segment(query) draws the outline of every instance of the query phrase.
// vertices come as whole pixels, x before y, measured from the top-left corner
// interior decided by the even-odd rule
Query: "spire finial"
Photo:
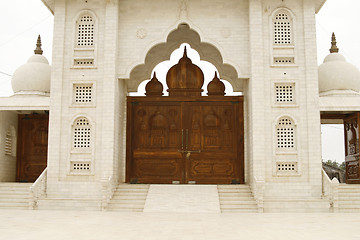
[[[153,78],[157,79],[156,78],[156,72],[154,70]]]
[[[332,39],[331,44],[332,44],[330,49],[330,53],[338,53],[339,51],[339,49],[336,44],[337,44],[336,39],[335,33],[333,31],[332,35]]]
[[[217,73],[215,70],[215,74],[214,78],[218,78]]]
[[[42,55],[43,54],[43,50],[41,48],[42,44],[41,43],[41,39],[40,34],[37,39],[36,49],[34,51],[35,55],[36,54]]]
[[[187,48],[185,44],[183,57],[187,57]]]

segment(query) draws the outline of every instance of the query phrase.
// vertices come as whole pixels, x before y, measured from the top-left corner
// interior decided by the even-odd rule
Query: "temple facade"
[[[86,0],[41,0],[54,15],[53,57],[51,66],[42,54],[40,37],[34,55],[14,73],[12,81],[14,96],[0,98],[0,181],[5,182],[31,182],[31,208],[42,208],[75,206],[79,209],[107,209],[117,188],[125,185],[129,188],[152,184],[225,184],[248,187],[258,211],[338,211],[342,184],[328,178],[322,169],[320,123],[340,123],[345,125],[346,158],[347,164],[346,174],[348,186],[355,186],[349,191],[358,191],[356,184],[360,183],[359,150],[360,72],[339,53],[334,35],[330,54],[319,68],[317,64],[315,16],[326,0],[207,0],[146,1],[110,0],[104,1]],[[154,66],[169,59],[171,53],[185,42],[199,53],[201,60],[211,62],[218,71],[206,87],[203,72],[185,53],[179,62],[168,70],[165,85],[153,75]],[[136,92],[141,82],[152,79],[146,85],[146,96],[130,98],[129,93]],[[225,96],[223,80],[229,82],[239,96]],[[170,96],[163,96],[163,91],[168,92]],[[204,88],[208,94],[201,94]]]

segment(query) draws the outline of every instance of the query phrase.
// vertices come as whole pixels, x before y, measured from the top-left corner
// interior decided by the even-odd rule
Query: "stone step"
[[[143,209],[144,205],[145,202],[141,203],[121,203],[113,202],[109,204],[109,208],[110,208],[114,209],[112,208],[127,209]]]
[[[34,184],[32,183],[28,183],[12,182],[0,182],[0,187],[7,186],[23,187],[30,187]]]
[[[254,201],[253,197],[247,196],[243,196],[241,197],[219,197],[219,199],[221,202],[236,201],[241,201],[239,202],[245,201],[243,202],[250,201]]]
[[[145,204],[147,193],[148,193],[149,185],[135,184],[120,184],[117,188],[108,204],[107,209],[108,211],[137,212],[142,212]]]
[[[27,198],[31,195],[30,194],[29,192],[11,191],[3,191],[5,192],[0,192],[0,198],[11,198],[22,197]]]
[[[149,191],[147,190],[140,190],[142,191],[136,190],[126,190],[120,189],[122,190],[116,190],[114,193],[114,195],[130,194],[138,195],[145,194]]]
[[[111,200],[111,204],[144,204],[146,200],[146,198],[142,199],[113,199]]]
[[[218,189],[250,189],[249,186],[249,185],[238,184],[236,185],[217,185]]]
[[[27,201],[23,202],[19,202],[15,201],[13,202],[1,202],[0,205],[1,208],[21,208],[28,209],[29,205],[29,202]]]
[[[246,200],[220,200],[220,204],[224,205],[228,204],[232,205],[233,204],[243,204],[247,205],[249,204],[253,204],[257,205],[255,201],[253,199],[250,199]]]
[[[96,210],[101,210],[101,200],[95,199],[73,199],[75,198],[69,199],[59,198],[57,199],[48,198],[44,199],[40,199],[38,200],[37,209],[40,210],[77,210],[81,211]]]
[[[344,213],[360,213],[360,208],[339,208],[339,212]]]
[[[16,202],[27,203],[29,202],[29,198],[0,198],[0,204],[5,203]]]
[[[131,209],[125,208],[113,208],[109,206],[107,210],[109,211],[120,212],[143,212],[143,208],[136,209],[136,208]]]
[[[243,204],[245,203],[236,204],[238,203],[231,203],[229,204],[220,204],[222,210],[223,209],[229,209],[246,208],[257,208],[257,204],[255,203]]]
[[[245,212],[253,213],[258,211],[258,207],[256,202],[253,197],[248,185],[218,185],[218,189],[219,197],[221,212],[224,213],[247,213]]]
[[[222,209],[222,213],[256,213],[258,212],[257,208],[251,209],[253,208],[249,209],[245,209],[246,208],[242,209]]]
[[[116,196],[118,197],[114,197],[110,200],[113,201],[144,201],[146,200],[146,196],[143,196],[139,197],[141,196],[136,197],[132,196]]]
[[[251,193],[250,189],[240,188],[227,188],[219,189],[218,187],[218,192],[221,193]]]
[[[128,188],[126,189],[147,189],[149,188],[149,184],[121,184],[116,188],[120,189],[120,188],[124,189]]]

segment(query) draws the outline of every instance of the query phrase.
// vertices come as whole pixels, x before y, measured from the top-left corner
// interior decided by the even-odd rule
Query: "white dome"
[[[355,66],[350,63],[346,62],[345,58],[341,54],[337,53],[331,53],[325,58],[324,63],[320,65],[318,70],[319,76],[319,92],[325,92],[333,90],[352,90],[360,93],[360,72]]]
[[[35,50],[35,54],[28,59],[27,63],[19,67],[14,73],[12,79],[12,87],[15,94],[20,92],[25,93],[29,92],[30,94],[36,92],[49,93],[50,91],[51,65],[50,67],[48,60],[45,57],[40,54],[42,54],[40,36],[39,36],[37,45],[37,49]]]

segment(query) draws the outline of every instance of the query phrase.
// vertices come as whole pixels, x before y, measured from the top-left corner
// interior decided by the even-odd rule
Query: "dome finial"
[[[332,44],[330,49],[330,53],[338,53],[339,51],[339,49],[336,44],[337,43],[336,41],[336,37],[334,31],[332,34],[332,39],[331,44]]]
[[[41,48],[42,44],[41,43],[41,38],[39,34],[37,40],[36,49],[34,51],[35,55],[36,54],[42,55],[43,54],[43,50]]]
[[[187,48],[185,44],[183,57],[187,57]]]

